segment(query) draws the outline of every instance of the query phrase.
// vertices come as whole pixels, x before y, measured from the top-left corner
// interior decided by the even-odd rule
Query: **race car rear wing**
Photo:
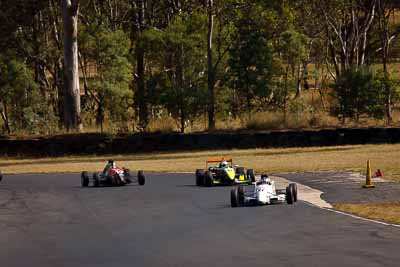
[[[208,158],[206,162],[206,168],[208,164],[211,163],[219,163],[223,161],[225,161],[229,162],[232,167],[233,163],[233,159],[232,158],[228,158],[223,157],[219,158]]]
[[[228,158],[222,157],[220,158],[209,158],[207,159],[207,163],[212,163],[225,161],[233,163],[231,162],[233,162],[232,158]]]

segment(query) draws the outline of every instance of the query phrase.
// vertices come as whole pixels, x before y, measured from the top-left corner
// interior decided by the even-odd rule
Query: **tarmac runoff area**
[[[300,200],[294,205],[277,205],[231,208],[229,200],[230,187],[216,187],[208,188],[195,186],[194,174],[163,174],[149,173],[146,178],[146,186],[133,185],[111,188],[80,188],[80,174],[6,175],[0,185],[0,266],[14,267],[27,266],[33,267],[62,266],[84,267],[91,266],[200,266],[330,266],[334,267],[341,266],[399,266],[400,229],[335,213],[306,203],[313,201],[320,192],[298,186]],[[279,186],[291,181],[298,182],[313,178],[317,190],[324,192],[320,197],[330,203],[344,192],[342,199],[358,198],[359,182],[354,182],[354,187],[350,187],[343,174],[335,173],[319,173],[315,174],[275,174],[285,179],[276,179]],[[336,183],[334,189],[324,190],[335,183],[324,183],[323,179],[328,180],[343,179],[341,183]],[[361,191],[364,195],[371,192],[370,200],[380,191]],[[389,197],[395,197],[398,189],[388,186],[393,189]],[[382,183],[376,189],[387,187],[388,183]],[[303,181],[304,186],[314,187]]]
[[[326,200],[321,199],[322,191],[318,190],[302,184],[297,183],[298,197],[298,199],[306,202],[316,206],[320,208],[332,208],[332,205],[325,201]],[[293,182],[286,179],[282,177],[276,176],[270,176],[271,179],[275,181],[277,189],[278,188],[287,188],[285,187],[289,185],[288,184]]]
[[[298,186],[303,185],[322,192],[321,197],[324,201],[330,204],[347,203],[371,203],[394,202],[398,202],[400,198],[400,183],[389,182],[389,181],[379,178],[372,178],[373,183],[376,185],[376,188],[370,189],[365,189],[361,187],[366,181],[365,176],[359,173],[349,172],[337,172],[328,171],[324,172],[292,173],[284,173],[276,174],[274,175],[294,182],[298,184]],[[317,206],[321,205],[309,201]]]

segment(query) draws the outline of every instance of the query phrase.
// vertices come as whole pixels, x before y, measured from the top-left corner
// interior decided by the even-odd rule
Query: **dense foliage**
[[[228,122],[238,117],[252,118],[253,114],[261,112],[275,112],[284,125],[293,112],[311,112],[314,120],[321,112],[326,112],[344,122],[348,119],[358,121],[363,117],[383,119],[390,124],[393,120],[392,113],[398,99],[398,86],[397,75],[391,66],[399,59],[398,44],[399,24],[395,16],[397,11],[396,1],[382,0],[349,1],[345,0],[277,0],[265,1],[225,0],[214,1],[210,0],[119,0],[111,1],[89,0],[75,0],[79,5],[78,38],[80,93],[83,126],[87,129],[115,131],[148,131],[151,123],[157,120],[174,124],[170,128],[184,132],[198,121],[206,125],[207,118]],[[65,89],[64,38],[62,12],[59,0],[0,0],[0,132],[11,133],[45,134],[64,131],[65,127]],[[320,104],[311,106],[298,100],[305,90],[315,90],[320,96]],[[208,126],[214,128],[214,121]]]

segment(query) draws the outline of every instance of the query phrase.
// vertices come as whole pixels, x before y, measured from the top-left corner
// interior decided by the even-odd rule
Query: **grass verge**
[[[334,205],[334,208],[341,211],[353,214],[358,216],[367,218],[386,222],[396,224],[400,224],[400,202],[395,202],[391,203],[373,203],[351,204],[338,204]]]

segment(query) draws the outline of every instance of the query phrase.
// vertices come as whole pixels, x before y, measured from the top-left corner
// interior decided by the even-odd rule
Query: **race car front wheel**
[[[237,187],[238,203],[241,205],[245,204],[244,203],[244,187],[240,186]]]
[[[294,190],[293,186],[290,185],[286,187],[286,200],[287,204],[293,204],[294,202]]]
[[[239,200],[239,192],[238,187],[233,187],[235,188],[232,188],[230,193],[231,207],[238,207],[240,203]]]
[[[138,182],[140,186],[141,184],[141,186],[145,184],[145,179],[144,172],[141,170],[139,170],[137,176],[138,174]]]
[[[82,187],[88,187],[89,183],[89,176],[87,172],[85,171],[84,170],[81,174],[81,183]]]
[[[204,178],[205,174],[204,170],[200,169],[197,169],[196,172],[196,186],[203,186],[204,184]]]
[[[289,187],[292,187],[293,197],[293,202],[297,202],[297,185],[295,183],[291,183],[290,185],[289,183]]]
[[[211,187],[213,184],[213,177],[211,172],[210,171],[206,171],[205,173],[204,180],[204,185],[207,187]]]

